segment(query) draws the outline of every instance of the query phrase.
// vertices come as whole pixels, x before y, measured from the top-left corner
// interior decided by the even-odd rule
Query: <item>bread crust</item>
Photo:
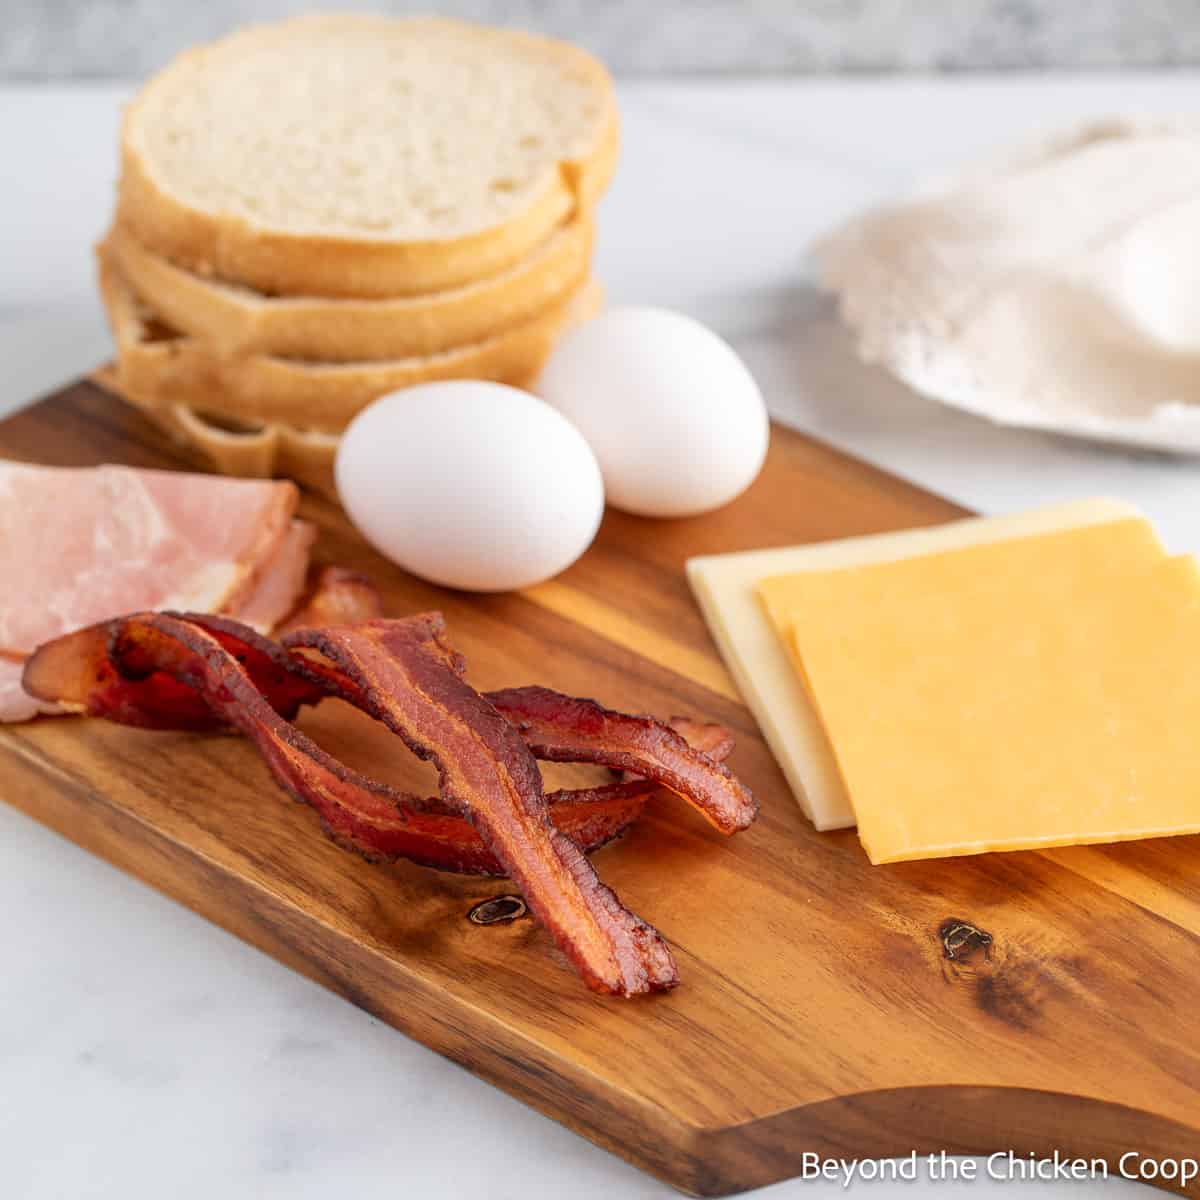
[[[287,477],[336,501],[334,465],[340,438],[338,434],[300,428],[283,421],[258,423],[238,422],[238,428],[231,428],[228,419],[167,399],[153,399],[136,393],[123,383],[118,367],[114,363],[92,372],[92,382],[132,405],[176,441],[196,451],[219,473],[249,477]],[[594,316],[603,305],[603,291],[595,280],[590,279],[576,296],[567,314],[567,326]],[[533,377],[520,381],[527,385],[533,383]]]
[[[491,31],[492,36],[510,39],[562,57],[594,84],[603,106],[592,144],[579,156],[547,168],[529,203],[504,221],[461,236],[428,240],[398,241],[380,237],[305,234],[272,228],[231,214],[204,210],[184,202],[160,183],[137,143],[137,124],[154,80],[126,107],[121,132],[121,172],[117,204],[117,221],[147,248],[193,272],[247,285],[263,293],[323,297],[387,298],[448,290],[503,271],[528,254],[558,226],[591,208],[610,182],[619,152],[619,126],[611,79],[601,63],[575,46],[528,34]],[[174,65],[211,51],[208,46],[186,52],[161,74],[165,77]],[[269,26],[232,36],[269,36]],[[388,20],[384,18],[297,18],[299,20]]]
[[[98,251],[100,290],[118,349],[118,380],[123,391],[156,405],[183,404],[195,410],[250,423],[282,422],[296,427],[338,433],[371,401],[393,390],[435,380],[484,379],[521,386],[536,376],[562,328],[573,318],[572,301],[583,288],[587,277],[580,278],[568,296],[536,317],[500,335],[433,355],[372,362],[330,364],[258,355],[222,359],[199,340],[157,328],[156,318],[141,306],[103,246]]]
[[[317,297],[266,297],[256,292],[211,281],[175,265],[145,248],[131,233],[117,225],[105,239],[114,263],[140,299],[174,329],[204,341],[218,357],[255,354],[335,362],[359,362],[431,355],[492,337],[521,325],[564,300],[587,270],[593,242],[593,222],[583,213],[555,231],[523,259],[505,271],[458,288],[420,296],[382,299],[332,299]]]
[[[255,478],[288,477],[304,487],[336,499],[334,467],[339,439],[339,435],[300,430],[283,424],[271,424],[241,429],[230,429],[182,404],[160,405],[131,393],[120,384],[118,368],[111,364],[92,373],[92,382],[136,408],[175,441],[198,452],[211,467],[222,474]]]

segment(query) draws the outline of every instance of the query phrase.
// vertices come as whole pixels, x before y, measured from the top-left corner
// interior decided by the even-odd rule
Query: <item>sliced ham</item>
[[[21,685],[23,661],[0,657],[0,721],[11,722],[27,720],[39,714],[58,714],[63,711],[56,703],[39,700],[27,694]]]
[[[0,460],[0,568],[6,581],[0,607],[0,720],[22,720],[38,711],[19,688],[20,660],[43,641],[126,612],[150,609],[225,613],[267,630],[289,613],[302,589],[314,530],[306,523],[292,520],[299,496],[294,484],[112,466],[92,468],[50,468]]]
[[[275,552],[259,572],[252,588],[231,615],[260,632],[270,632],[290,614],[305,587],[311,546],[316,536],[316,528],[307,521],[293,520]]]

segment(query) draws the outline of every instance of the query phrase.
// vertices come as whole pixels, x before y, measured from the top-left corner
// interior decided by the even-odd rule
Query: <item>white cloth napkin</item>
[[[1200,453],[1200,121],[1113,120],[1088,126],[940,181],[911,202],[870,212],[824,238],[815,249],[822,284],[839,294],[842,316],[855,332],[861,356],[881,364],[923,394],[996,421],[1189,453]]]

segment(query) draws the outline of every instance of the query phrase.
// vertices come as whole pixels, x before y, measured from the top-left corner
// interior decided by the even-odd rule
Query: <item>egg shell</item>
[[[582,436],[563,416],[530,393],[498,384],[482,382],[437,382],[406,389],[379,399],[357,416],[343,435],[335,464],[336,485],[343,506],[355,526],[376,549],[409,572],[445,586],[477,591],[504,591],[532,585],[557,574],[576,560],[592,542],[603,514],[603,485],[596,459]]]
[[[733,349],[712,331],[683,314],[649,307],[618,307],[567,333],[552,353],[537,384],[536,391],[581,430],[600,463],[609,504],[642,516],[677,517],[705,513],[732,500],[752,483],[763,465],[769,438],[769,419],[757,383]]]

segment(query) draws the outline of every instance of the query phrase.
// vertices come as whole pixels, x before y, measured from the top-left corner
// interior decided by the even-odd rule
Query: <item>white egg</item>
[[[727,503],[747,488],[762,468],[769,437],[769,422],[762,396],[751,374],[731,347],[709,329],[681,314],[648,307],[615,307],[568,334],[554,350],[536,387],[539,394],[562,413],[583,433],[599,461],[609,504],[642,516],[675,517],[703,513]]]
[[[528,392],[487,382],[438,382],[412,387],[379,399],[356,417],[341,440],[335,467],[337,489],[344,508],[361,533],[379,551],[410,572],[442,585],[478,591],[502,591],[536,584],[564,570],[587,549],[594,537],[603,513],[603,484],[595,457],[580,433],[559,413]]]

